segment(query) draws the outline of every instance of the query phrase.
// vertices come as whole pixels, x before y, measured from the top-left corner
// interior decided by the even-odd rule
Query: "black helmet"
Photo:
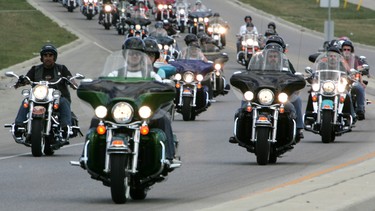
[[[271,50],[278,51],[282,53],[284,52],[284,48],[280,45],[277,43],[271,43],[267,44],[264,48],[264,50]]]
[[[220,14],[216,12],[217,13],[214,13],[213,17],[220,17]]]
[[[130,37],[125,40],[123,45],[122,48],[124,50],[128,50],[130,49],[135,50],[144,51],[145,47],[143,40],[137,37]]]
[[[157,41],[153,38],[152,37],[148,37],[143,40],[145,45],[144,51],[147,53],[151,53],[155,54],[155,59],[158,59],[160,56],[160,49],[159,49]]]
[[[348,40],[344,41],[341,45],[341,51],[343,47],[346,46],[350,46],[351,47],[351,51],[353,54],[354,50],[354,47],[351,41]]]
[[[273,22],[269,22],[271,23],[268,23],[267,27],[270,28],[272,26],[275,31],[276,27],[276,24]]]
[[[164,24],[162,21],[157,21],[154,26],[156,29],[159,28],[163,28]]]
[[[187,45],[188,45],[193,42],[198,42],[198,37],[194,34],[189,34],[185,36],[184,40],[186,44]]]
[[[335,52],[339,54],[341,54],[340,49],[334,46],[330,46],[327,50],[329,52]]]
[[[48,53],[46,52],[53,53],[54,57],[54,61],[58,60],[57,59],[58,54],[57,50],[54,46],[50,44],[47,44],[43,46],[40,51],[40,58],[42,62],[43,54]]]
[[[248,15],[244,17],[244,21],[247,21],[245,20],[249,18],[251,21],[252,19],[253,18],[249,15]]]
[[[286,46],[283,40],[280,36],[274,35],[273,35],[269,37],[268,38],[266,42],[266,45],[270,43],[276,43],[280,45],[284,50],[285,52]]]

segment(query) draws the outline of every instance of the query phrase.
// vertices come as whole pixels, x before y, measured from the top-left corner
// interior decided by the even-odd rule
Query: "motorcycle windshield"
[[[290,95],[294,92],[304,88],[306,83],[303,77],[295,75],[290,71],[289,64],[288,60],[285,54],[279,51],[266,49],[262,52],[255,55],[251,58],[249,71],[247,71],[237,74],[235,74],[231,77],[230,82],[233,86],[240,90],[243,94],[247,91],[252,91],[255,95],[259,89],[264,88],[269,88],[273,90],[278,93],[280,92],[284,92]]]
[[[141,78],[146,79],[151,78],[151,73],[153,69],[152,63],[148,56],[143,52],[135,50],[126,50],[120,51],[115,52],[108,56],[102,72],[99,78],[105,78],[109,77],[113,79],[113,78],[117,78],[120,80],[131,78]]]
[[[128,51],[114,53],[109,56],[105,64],[104,70],[98,79],[90,81],[82,81],[77,90],[77,94],[79,98],[89,103],[94,109],[100,105],[109,106],[114,104],[115,102],[124,101],[131,103],[134,107],[134,109],[139,109],[141,106],[146,105],[150,107],[153,111],[157,110],[160,106],[173,100],[175,96],[175,88],[167,84],[164,84],[153,80],[150,76],[150,72],[152,69],[152,65],[147,55],[141,52],[137,52],[145,56],[144,61],[138,63],[144,66],[143,71],[137,72],[137,75],[129,70],[129,65],[126,63],[130,60],[137,60],[130,58],[135,56],[133,55],[129,55],[136,52],[133,50],[126,50]],[[122,76],[128,72],[128,77]],[[132,75],[129,77],[130,72]]]
[[[330,80],[337,81],[341,78],[340,77],[347,74],[347,71],[348,67],[347,67],[343,57],[339,54],[335,52],[325,52],[318,56],[318,57],[315,61],[314,66],[315,76],[319,78],[321,80]]]
[[[129,25],[135,25],[146,26],[150,24],[151,24],[151,20],[148,19],[141,16],[133,15],[133,17],[131,18],[126,19],[125,22],[126,23]]]
[[[204,55],[202,51],[199,47],[195,46],[189,46],[185,48],[184,48],[179,55],[178,58],[179,59],[184,60],[182,59],[189,60],[204,60]]]
[[[194,73],[198,73],[204,75],[205,75],[213,71],[214,69],[213,64],[211,63],[205,62],[201,60],[192,60],[178,59],[175,61],[170,61],[169,64],[175,67],[176,67],[176,72],[179,73],[183,73],[189,71],[193,72]]]
[[[159,45],[160,44],[164,46],[165,45],[173,45],[174,43],[174,39],[165,35],[166,36],[161,36],[155,37]]]
[[[210,17],[212,16],[212,12],[208,11],[204,11],[200,12],[193,12],[189,14],[189,17],[192,18],[201,18]]]

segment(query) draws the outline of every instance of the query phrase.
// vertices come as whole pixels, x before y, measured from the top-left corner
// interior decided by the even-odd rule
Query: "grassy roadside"
[[[64,29],[59,27],[57,23],[54,22],[29,4],[28,4],[26,0],[0,0],[0,27],[1,25],[0,35],[1,39],[0,44],[0,70],[2,69],[32,58],[39,54],[39,50],[41,46],[47,43],[51,43],[58,47],[74,41],[77,37]]]
[[[281,18],[285,20],[319,32],[324,32],[324,21],[328,19],[328,8],[320,8],[320,5],[317,0],[239,0],[242,2],[265,12]],[[357,11],[357,4],[346,3],[348,7],[344,8],[344,0],[340,0],[340,8],[331,8],[331,20],[334,21],[335,26],[334,37],[348,36],[353,41],[363,44],[375,46],[375,24],[375,11],[362,7]]]

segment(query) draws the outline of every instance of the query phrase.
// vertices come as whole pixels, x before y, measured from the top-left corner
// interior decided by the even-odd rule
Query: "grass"
[[[239,0],[242,2],[265,12],[281,18],[285,20],[315,31],[324,33],[324,21],[328,19],[328,8],[321,8],[318,0]],[[344,8],[344,0],[340,0],[340,8],[331,8],[331,19],[335,24],[334,33],[335,37],[347,36],[353,41],[363,44],[375,46],[375,24],[375,13],[373,10],[362,7],[357,12],[357,4],[347,3],[346,8]]]
[[[32,58],[39,55],[39,51],[42,46],[47,43],[51,43],[57,47],[67,44],[77,39],[75,35],[60,27],[54,22],[29,4],[28,4],[26,0],[0,0],[0,28],[1,26],[0,35],[1,39],[0,44],[0,70]]]

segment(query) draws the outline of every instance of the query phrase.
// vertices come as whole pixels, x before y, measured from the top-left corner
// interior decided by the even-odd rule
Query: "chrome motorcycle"
[[[256,34],[252,34],[248,33],[249,34],[244,34],[238,37],[241,41],[241,48],[239,52],[237,52],[237,62],[242,65],[246,67],[248,69],[249,62],[254,54],[258,51],[260,50],[259,44],[258,42],[258,38]]]
[[[255,154],[258,165],[266,165],[269,163],[276,163],[278,157],[290,150],[294,149],[296,133],[296,123],[295,121],[296,115],[294,107],[290,102],[293,95],[305,86],[305,81],[303,77],[294,75],[290,70],[288,64],[285,54],[278,52],[278,56],[283,62],[278,63],[278,65],[269,65],[267,58],[269,52],[263,50],[263,53],[253,57],[250,62],[251,68],[249,71],[237,72],[233,74],[230,80],[231,85],[236,88],[235,93],[242,101],[241,106],[235,114],[233,137],[240,147],[244,147],[247,151]]]
[[[85,77],[80,74],[76,74],[75,76],[69,79],[62,77],[54,82],[43,81],[35,82],[31,81],[26,75],[25,79],[33,86],[29,89],[22,89],[22,95],[24,96],[23,105],[24,107],[30,109],[27,115],[27,119],[24,123],[26,127],[22,128],[18,128],[18,131],[22,132],[21,140],[15,136],[15,124],[6,124],[4,127],[10,128],[16,143],[22,144],[31,148],[32,155],[35,157],[40,157],[43,153],[46,155],[53,155],[55,150],[59,149],[63,138],[62,133],[62,129],[59,122],[59,114],[58,109],[61,95],[61,91],[51,88],[64,80],[76,88],[70,81],[74,79],[82,79]],[[69,129],[67,138],[75,136],[79,133],[81,133],[78,125],[78,121],[75,119],[72,127],[68,127]],[[5,76],[19,78],[19,76],[12,72],[6,72]],[[72,112],[72,117],[76,117],[75,116]]]
[[[92,20],[93,17],[98,14],[98,4],[97,0],[83,0],[83,3],[81,11],[84,16],[86,16],[87,20]]]
[[[343,61],[343,57],[339,54],[334,52],[323,52],[316,59],[313,68],[308,67],[304,70],[309,74],[308,80],[311,84],[311,88],[305,115],[304,116],[304,129],[306,130],[320,135],[322,143],[327,143],[334,142],[336,136],[339,136],[352,130],[354,120],[350,111],[351,102],[349,94],[350,80],[346,71],[341,61]]]

